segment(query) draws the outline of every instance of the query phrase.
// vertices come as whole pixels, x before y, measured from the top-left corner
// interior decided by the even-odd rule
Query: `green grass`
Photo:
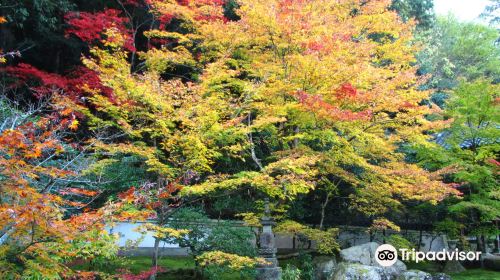
[[[406,262],[407,268],[408,270],[412,269],[424,271],[432,274],[433,273],[437,273],[441,271],[442,267],[438,263],[434,262],[421,262],[417,263],[413,262],[408,262],[407,264]]]
[[[499,280],[500,278],[500,272],[493,271],[481,269],[470,269],[462,273],[450,275],[451,276],[453,280]]]
[[[120,269],[125,269],[134,274],[137,274],[143,271],[150,269],[152,262],[151,257],[129,257],[125,258],[120,258],[115,261],[98,266],[92,266],[88,263],[73,265],[71,267],[76,270],[80,270],[84,271],[95,270],[111,274],[119,274]],[[161,257],[158,261],[159,266],[167,269],[167,272],[158,274],[156,280],[198,280],[201,278],[196,276],[194,269],[195,265],[193,257]],[[217,280],[252,280],[241,276],[237,273],[225,273]]]
[[[195,265],[194,261],[192,257],[163,257],[158,260],[158,265],[162,267],[166,268],[170,270],[187,269],[193,268]],[[149,269],[151,267],[152,261],[150,257],[129,257],[127,259],[129,263],[127,267],[131,272],[136,273]]]
[[[466,271],[461,273],[455,274],[450,274],[453,280],[500,280],[500,272],[482,269],[469,269]],[[407,269],[414,269],[423,271],[428,272],[433,274],[441,271],[441,267],[438,263],[434,262],[422,262],[418,263],[407,263]]]
[[[159,280],[198,280],[198,278],[192,275],[193,271],[191,270],[196,266],[192,257],[163,257],[158,260],[158,265],[167,269],[168,271],[164,273],[159,274],[157,278]],[[136,273],[149,269],[151,266],[151,258],[147,257],[131,257],[127,259],[131,262],[128,268],[131,272]],[[219,278],[221,280],[251,280],[249,279],[243,278],[237,273],[226,273]]]
[[[137,274],[150,268],[152,264],[152,261],[150,257],[129,257],[125,258],[119,258],[111,262],[106,263],[98,266],[93,266],[88,263],[73,265],[71,267],[76,270],[82,270],[84,271],[95,270],[111,274],[118,274],[120,269],[125,269],[129,271],[134,274]],[[167,257],[158,259],[158,265],[165,268],[169,270],[191,269],[195,266],[194,261],[192,257]]]

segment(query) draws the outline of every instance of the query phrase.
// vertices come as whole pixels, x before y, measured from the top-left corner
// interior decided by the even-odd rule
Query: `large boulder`
[[[316,279],[321,280],[327,280],[331,278],[337,267],[337,262],[335,257],[333,256],[318,256],[313,259],[314,269]]]
[[[466,270],[459,261],[453,260],[446,262],[443,269],[443,272],[449,274],[460,273],[466,271]]]
[[[484,267],[493,270],[500,271],[500,257],[499,255],[487,254],[483,257],[483,261]]]
[[[398,276],[397,280],[432,280],[432,278],[431,274],[422,271],[416,270],[410,270],[408,271],[403,272]]]
[[[402,261],[398,260],[393,266],[387,267],[381,267],[378,263],[375,258],[375,253],[380,244],[375,242],[371,242],[351,247],[340,251],[340,256],[342,261],[350,263],[357,263],[370,266],[374,266],[382,268],[386,274],[389,274],[393,276],[397,276],[407,269],[406,265]]]
[[[339,264],[339,265],[333,276],[328,280],[383,280],[380,274],[380,268],[372,266],[364,265],[356,263],[349,263],[343,262]]]
[[[328,278],[328,280],[396,280],[398,276],[391,270],[384,269],[383,267],[377,266],[372,266],[364,265],[357,263],[351,263],[343,262],[338,265],[338,267],[332,277]]]
[[[354,263],[358,263],[366,265],[374,265],[375,260],[374,258],[376,249],[381,245],[375,242],[371,242],[360,245],[354,246],[349,248],[341,250],[340,255],[342,261],[347,262]]]
[[[434,275],[433,274],[432,280],[451,280],[451,277],[448,275],[443,273],[439,273]]]

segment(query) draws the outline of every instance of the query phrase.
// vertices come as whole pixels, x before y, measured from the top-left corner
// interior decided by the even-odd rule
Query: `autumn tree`
[[[74,75],[64,76],[46,72],[25,64],[20,64],[15,67],[1,68],[3,84],[0,100],[0,181],[3,185],[0,189],[0,276],[6,279],[29,278],[58,279],[78,275],[89,278],[92,273],[78,273],[66,265],[75,259],[83,259],[91,263],[95,263],[113,259],[118,251],[116,236],[108,233],[105,229],[106,223],[116,220],[146,217],[150,213],[124,210],[132,203],[127,200],[115,203],[110,201],[100,205],[93,204],[102,194],[101,183],[88,167],[95,161],[88,151],[96,142],[80,142],[75,131],[79,128],[80,113],[74,110],[83,99],[81,88],[95,89],[101,86],[96,75],[86,69],[76,69]],[[9,85],[6,81],[16,81]]]
[[[67,155],[60,135],[71,126],[71,119],[61,119],[53,115],[46,116],[40,115],[41,110],[36,107],[27,113],[13,109],[2,113],[3,121],[0,136],[0,180],[2,184],[0,191],[0,276],[6,279],[29,278],[59,278],[76,273],[64,264],[81,257],[90,261],[99,259],[103,260],[113,258],[118,249],[115,243],[116,236],[108,234],[104,229],[105,222],[112,216],[117,218],[126,213],[121,210],[121,204],[110,204],[100,209],[87,209],[86,213],[69,215],[73,210],[84,208],[99,193],[88,189],[65,187],[53,182],[72,178],[74,174],[68,167],[71,161],[66,161],[66,166],[61,167],[54,163],[62,161]]]
[[[167,24],[146,32],[144,36],[168,42],[139,54],[148,70],[141,74],[131,73],[124,50],[126,39],[119,28],[107,29],[104,44],[108,49],[93,48],[93,58],[84,60],[87,66],[98,73],[104,85],[114,90],[112,99],[96,91],[89,100],[92,110],[85,111],[90,127],[105,127],[123,132],[121,143],[105,143],[99,147],[112,154],[136,153],[143,158],[148,170],[170,180],[188,176],[183,190],[184,196],[205,196],[218,191],[252,190],[278,199],[280,207],[286,207],[286,201],[313,190],[321,177],[330,177],[331,181],[354,187],[350,197],[352,207],[374,218],[400,206],[400,200],[427,200],[435,202],[456,191],[439,181],[439,173],[431,174],[413,164],[405,163],[403,154],[398,152],[399,144],[407,142],[425,143],[429,137],[424,134],[439,125],[423,117],[432,112],[420,103],[429,93],[415,90],[420,80],[415,76],[414,57],[415,48],[411,44],[412,23],[403,23],[395,13],[390,11],[387,2],[358,3],[354,1],[318,3],[311,1],[241,2],[238,21],[226,21],[220,1],[196,1],[188,2],[151,2],[152,11],[159,17],[176,18],[185,29],[169,31]],[[203,70],[198,82],[186,76],[164,80],[180,66]]]
[[[107,21],[88,38],[79,35],[88,35],[82,25],[89,22],[81,17],[68,17],[69,24],[76,25],[67,32],[81,37],[93,45],[90,57],[83,59],[83,63],[94,73],[99,73],[99,81],[103,88],[81,87],[82,93],[85,97],[85,103],[78,101],[73,104],[82,115],[82,120],[90,131],[101,132],[119,136],[90,140],[96,143],[94,151],[99,155],[99,159],[92,167],[97,169],[106,170],[129,157],[134,157],[139,168],[145,170],[141,189],[136,191],[143,199],[139,202],[142,206],[156,211],[158,224],[165,227],[170,216],[184,201],[177,195],[182,186],[192,184],[211,171],[216,162],[224,156],[238,157],[238,140],[245,135],[227,137],[233,132],[224,131],[225,127],[217,124],[222,113],[228,110],[221,104],[216,104],[216,99],[202,98],[202,90],[189,75],[196,75],[196,69],[203,67],[198,58],[200,51],[196,45],[199,35],[195,33],[198,25],[211,20],[224,20],[222,5],[222,1],[164,3],[160,1],[152,1],[150,8],[157,21],[153,25],[156,29],[149,30],[143,34],[151,40],[151,47],[146,51],[137,53],[145,68],[141,73],[134,73],[128,55],[135,50],[128,47],[130,38],[128,31],[114,21]],[[174,18],[180,22],[183,27],[175,32],[167,31],[170,23]],[[186,76],[175,74],[178,69],[187,67],[193,70]],[[156,249],[163,238],[158,237],[155,244]],[[153,229],[161,233],[164,229],[154,227]],[[91,18],[97,16],[88,14],[84,17]]]
[[[212,21],[199,28],[205,38],[204,45],[210,55],[215,55],[201,79],[201,86],[213,97],[220,95],[218,103],[231,102],[226,106],[238,109],[233,126],[247,133],[246,157],[253,162],[253,169],[228,174],[211,176],[204,182],[185,189],[187,193],[207,193],[211,190],[253,188],[284,201],[313,190],[321,177],[331,176],[334,183],[341,181],[356,189],[350,198],[352,207],[374,218],[399,207],[401,200],[428,200],[436,202],[457,191],[440,181],[439,174],[431,174],[415,165],[406,163],[403,154],[398,152],[399,144],[407,142],[425,143],[430,137],[425,135],[440,124],[428,121],[424,116],[432,111],[419,103],[429,95],[416,89],[421,81],[415,74],[417,68],[413,66],[415,49],[411,44],[413,25],[403,23],[395,12],[388,10],[389,3],[382,1],[359,2],[355,1],[332,2],[300,1],[241,1],[239,12],[240,20],[235,22]]]

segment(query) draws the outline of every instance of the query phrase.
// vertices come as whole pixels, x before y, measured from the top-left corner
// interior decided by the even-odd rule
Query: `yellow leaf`
[[[79,121],[75,119],[76,120],[73,120],[69,126],[67,127],[72,130],[76,130],[78,128],[79,122]]]

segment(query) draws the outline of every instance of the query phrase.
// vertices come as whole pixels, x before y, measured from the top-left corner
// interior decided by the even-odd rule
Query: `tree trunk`
[[[294,147],[292,148],[297,148],[299,143],[299,140],[296,136],[293,141],[293,145]],[[299,127],[297,126],[295,126],[294,131],[295,134],[298,134],[300,131]]]
[[[253,137],[251,131],[250,131],[247,136],[250,143],[251,155],[251,156],[253,160],[260,170],[264,169],[263,168],[261,161],[257,156],[255,150],[255,145],[253,141]],[[251,114],[248,114],[247,120],[248,122],[248,126],[252,125],[251,124]]]
[[[158,266],[158,262],[159,248],[160,240],[159,238],[155,238],[153,253],[152,260],[152,267],[156,267],[155,268]],[[155,280],[156,278],[156,273],[153,273],[150,277],[149,279],[151,280]]]
[[[483,254],[487,253],[487,245],[488,247],[485,236],[483,235],[481,235],[482,250]]]
[[[429,245],[429,251],[432,251],[433,242],[440,236],[438,235],[431,235],[431,241]]]
[[[156,238],[155,239],[153,253],[152,262],[152,266],[156,266],[158,265],[158,261],[159,249],[160,239]]]
[[[481,268],[484,268],[484,265],[483,258],[485,250],[484,237],[483,235],[478,235],[480,236],[476,236],[476,243],[477,247],[476,251],[478,251],[482,252],[481,256],[479,257],[481,258],[480,260]]]
[[[327,193],[325,200],[322,204],[321,207],[321,217],[319,227],[320,230],[323,230],[324,225],[325,211],[327,204],[328,206],[329,200],[329,193]]]
[[[56,57],[54,65],[55,65],[55,72],[58,73],[59,73],[61,66],[60,68],[61,61],[60,56],[61,58],[61,52],[59,49],[56,54]]]
[[[409,219],[409,215],[408,214],[404,215],[406,216],[406,226],[405,233],[405,237],[408,237]]]
[[[481,237],[479,234],[477,237],[476,235],[476,246],[477,246],[476,250],[479,251],[483,252],[484,250],[482,242]]]
[[[500,235],[496,235],[495,237],[494,248],[494,252],[492,253],[498,253],[496,254],[500,253]],[[497,229],[499,228],[499,225],[498,221],[499,220],[495,221],[496,230]]]
[[[418,247],[418,251],[420,251],[422,242],[423,240],[423,233],[422,224],[420,224],[419,227],[419,238]]]
[[[498,235],[496,236],[495,247],[495,253],[498,253],[496,254],[500,253],[500,235]]]

